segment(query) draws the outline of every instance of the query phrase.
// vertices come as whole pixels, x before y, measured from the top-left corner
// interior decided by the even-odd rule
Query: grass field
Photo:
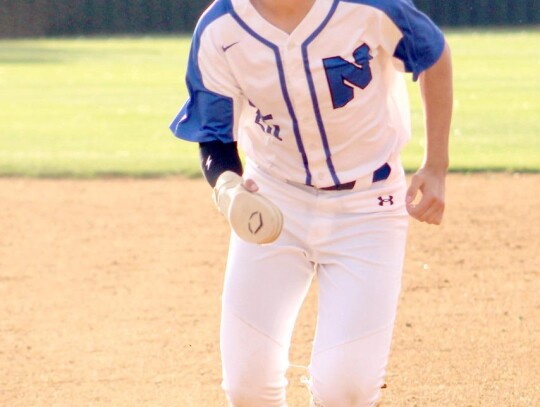
[[[93,177],[109,175],[154,176],[177,174],[195,175],[199,173],[196,146],[176,140],[169,132],[168,125],[185,99],[184,77],[189,37],[146,37],[142,38],[114,38],[19,40],[0,40],[0,175]],[[540,47],[540,30],[531,30],[524,32],[449,32],[448,38],[453,51],[455,71],[455,115],[451,143],[451,170],[540,171]],[[420,164],[423,150],[422,119],[420,100],[416,84],[410,84],[415,136],[403,154],[406,169],[412,170]]]

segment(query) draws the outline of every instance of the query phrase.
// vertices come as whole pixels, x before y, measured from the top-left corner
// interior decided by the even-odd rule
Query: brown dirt
[[[208,187],[200,180],[169,179],[155,180],[100,180],[96,181],[0,179],[0,406],[226,406],[221,390],[218,333],[222,271],[226,260],[227,226],[213,208]],[[485,174],[481,175],[450,175],[448,183],[448,207],[445,224],[438,228],[412,223],[402,296],[391,360],[381,406],[538,406],[540,390],[540,175]],[[307,365],[315,311],[315,287],[305,303],[294,338],[291,359],[297,365]],[[291,407],[307,406],[307,394],[299,380],[303,369],[290,369],[289,400]]]

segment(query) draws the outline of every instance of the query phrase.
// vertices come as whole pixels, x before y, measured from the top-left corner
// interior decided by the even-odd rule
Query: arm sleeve
[[[236,142],[228,143],[224,143],[220,141],[214,141],[210,142],[199,143],[199,147],[201,168],[204,175],[209,184],[214,187],[219,176],[226,171],[232,171],[241,176],[243,172],[242,165],[239,155]]]
[[[385,49],[401,63],[401,68],[406,72],[412,72],[414,81],[424,71],[436,63],[442,54],[445,44],[444,34],[433,22],[430,18],[416,8],[411,0],[394,0],[382,1],[378,0],[378,4],[388,17],[383,21],[382,29],[385,34],[394,33],[389,38],[394,39],[385,43]],[[398,36],[394,35],[398,29]]]
[[[237,120],[240,115],[241,103],[241,93],[234,77],[231,73],[223,51],[213,40],[213,36],[220,35],[214,29],[215,20],[208,22],[208,18],[200,21],[194,33],[189,56],[186,77],[186,83],[189,95],[188,99],[169,127],[176,136],[187,141],[200,142],[208,142],[218,140],[225,142],[231,142],[235,140],[237,127]]]

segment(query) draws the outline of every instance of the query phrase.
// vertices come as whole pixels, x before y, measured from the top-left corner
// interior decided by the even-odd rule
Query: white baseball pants
[[[317,407],[356,407],[373,406],[377,400],[387,365],[400,288],[408,221],[405,205],[406,181],[401,165],[393,165],[390,179],[372,184],[361,181],[359,188],[348,191],[322,191],[309,187],[289,184],[269,175],[248,162],[245,177],[256,180],[262,193],[280,207],[284,216],[284,229],[279,239],[271,245],[250,245],[232,234],[224,286],[221,329],[221,346],[223,370],[223,386],[231,407],[287,407],[285,373],[289,365],[288,351],[296,318],[314,277],[318,278],[319,298],[317,327],[310,366],[311,390]]]

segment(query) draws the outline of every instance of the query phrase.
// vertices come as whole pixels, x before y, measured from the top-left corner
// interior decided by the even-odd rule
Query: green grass
[[[114,175],[135,176],[157,176],[182,173],[191,176],[199,173],[196,145],[176,140],[169,132],[168,125],[185,99],[184,77],[189,41],[187,37],[146,37],[142,38],[21,40],[0,40],[0,175],[93,177]],[[451,170],[540,171],[540,75],[540,30],[523,32],[449,32],[448,37],[453,52],[455,76],[455,116],[451,139]],[[414,136],[404,152],[404,164],[409,171],[421,164],[424,144],[421,107],[417,85],[411,83],[411,98],[413,110]]]
[[[185,99],[184,78],[189,39],[165,38],[64,39],[60,40],[0,41],[0,87],[2,94],[0,101],[0,173],[5,175],[48,176],[71,176],[90,177],[98,175],[120,175],[151,176],[177,173],[194,174],[198,172],[196,148],[175,139],[168,130],[168,125]]]
[[[452,32],[448,34],[454,62],[454,85],[455,91],[454,116],[451,134],[451,170],[475,171],[479,170],[536,172],[540,170],[540,68],[540,48],[536,45],[540,40],[540,30],[519,32],[515,31],[481,32]],[[411,98],[413,109],[413,127],[415,136],[404,152],[406,166],[410,168],[420,164],[424,147],[421,104],[418,90],[411,86]]]

